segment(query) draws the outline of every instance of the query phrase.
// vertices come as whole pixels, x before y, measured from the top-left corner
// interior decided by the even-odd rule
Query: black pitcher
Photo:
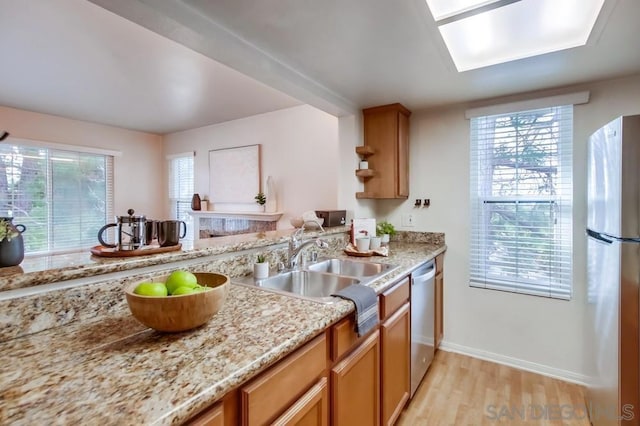
[[[0,267],[14,266],[20,264],[24,258],[24,243],[22,233],[26,230],[25,226],[21,224],[15,225],[12,223],[13,217],[0,217],[0,226],[6,226],[6,235],[0,242]],[[18,233],[12,236],[10,234]]]

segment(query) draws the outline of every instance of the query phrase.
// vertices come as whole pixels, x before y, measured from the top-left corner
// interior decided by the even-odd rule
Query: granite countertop
[[[180,250],[150,255],[116,258],[95,256],[88,250],[81,252],[34,257],[26,257],[19,266],[0,268],[0,291],[10,290],[73,279],[161,264],[225,253],[286,243],[295,229],[286,229],[261,233],[243,234],[192,241],[183,241]],[[323,235],[343,234],[349,230],[347,226],[326,228],[324,233],[309,231],[304,232],[305,238]]]
[[[221,311],[205,326],[188,332],[173,334],[158,333],[139,324],[126,309],[120,309],[99,320],[78,322],[0,343],[0,423],[5,424],[72,424],[89,422],[99,424],[180,424],[308,341],[330,325],[353,311],[352,303],[338,300],[333,304],[323,304],[233,284],[226,302]],[[389,257],[374,260],[400,265],[397,270],[370,284],[378,293],[385,290],[398,278],[405,275],[421,263],[445,250],[444,245],[407,242],[393,243]]]

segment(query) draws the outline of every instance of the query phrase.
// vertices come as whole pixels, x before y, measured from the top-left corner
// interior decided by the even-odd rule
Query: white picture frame
[[[226,205],[231,210],[242,210],[243,205],[249,210],[256,205],[255,196],[260,192],[261,184],[261,144],[252,145],[219,149],[209,151],[210,200],[217,210],[224,210]]]

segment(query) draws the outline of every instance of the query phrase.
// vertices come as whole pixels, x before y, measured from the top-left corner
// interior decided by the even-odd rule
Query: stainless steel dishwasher
[[[434,303],[435,299],[434,288],[435,266],[434,261],[429,261],[416,269],[411,275],[411,396],[412,398],[434,357],[434,330],[435,308]]]

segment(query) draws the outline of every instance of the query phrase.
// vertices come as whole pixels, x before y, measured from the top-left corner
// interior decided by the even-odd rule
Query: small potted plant
[[[390,236],[396,234],[395,228],[390,222],[386,221],[382,221],[376,224],[376,230],[377,236],[381,236],[381,243],[385,244],[389,242]]]
[[[266,197],[264,193],[263,192],[259,192],[254,198],[255,199],[257,204],[260,205],[262,210],[264,211],[266,201]]]
[[[266,261],[266,256],[262,254],[258,254],[256,259],[256,263],[254,263],[254,270],[253,275],[255,279],[261,279],[269,277],[269,262]]]

